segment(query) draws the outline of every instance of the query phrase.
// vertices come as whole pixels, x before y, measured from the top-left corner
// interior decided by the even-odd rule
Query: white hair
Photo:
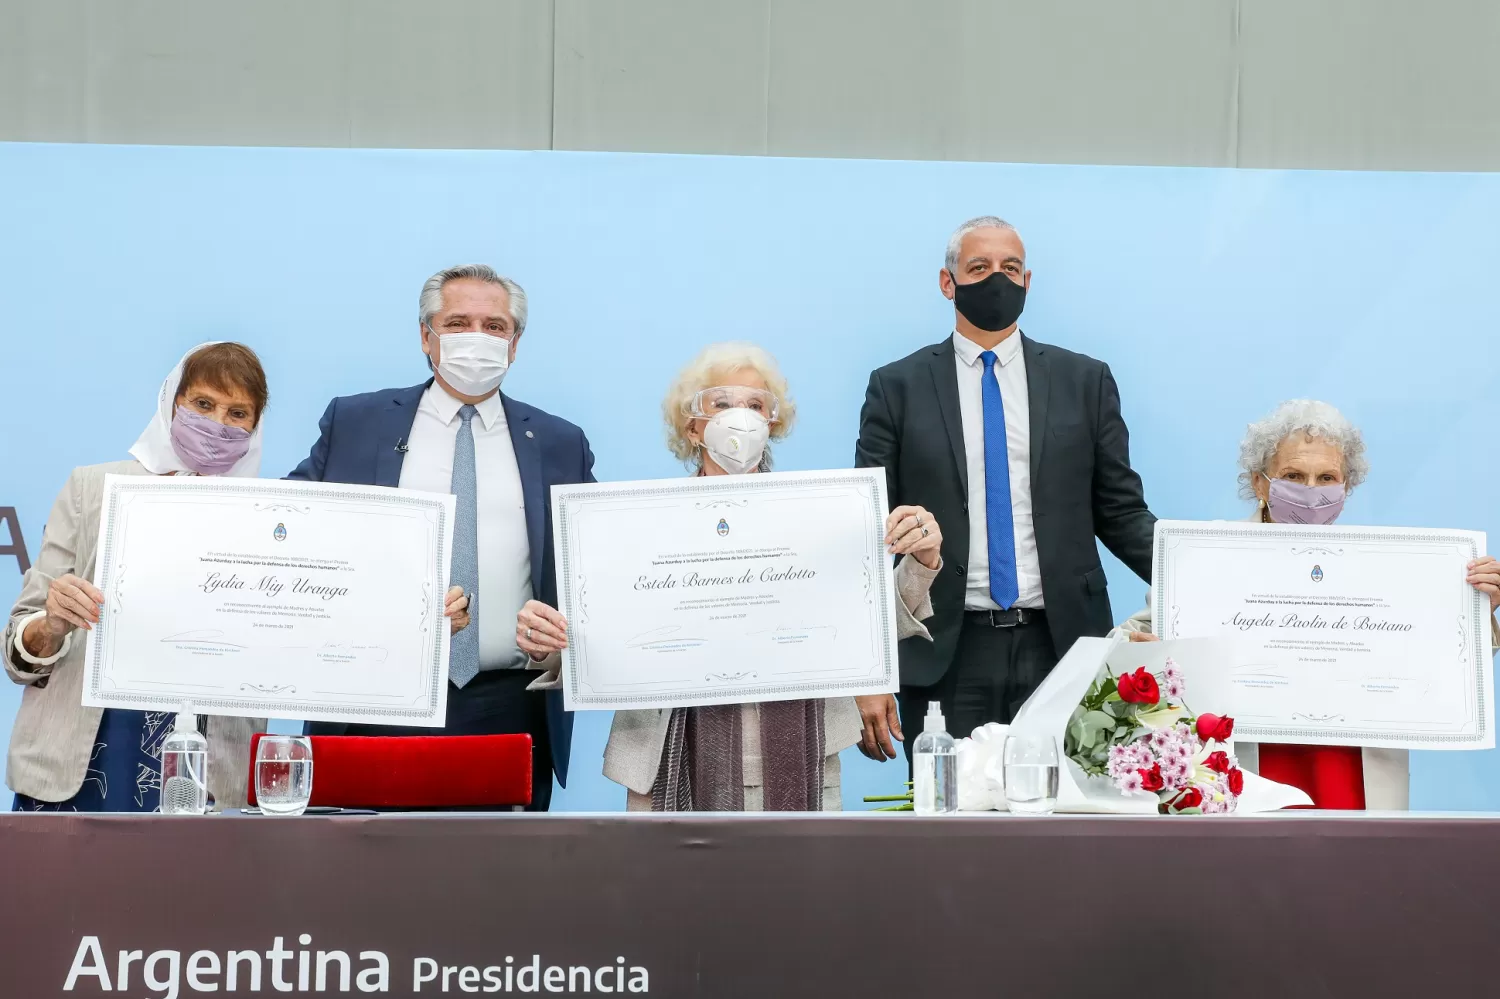
[[[425,326],[443,307],[442,291],[447,282],[458,279],[474,279],[502,287],[508,292],[510,313],[513,320],[516,336],[524,331],[527,319],[527,297],[523,288],[516,282],[499,274],[490,265],[472,264],[452,267],[440,271],[427,280],[422,289],[419,299],[419,320]]]
[[[1328,403],[1314,400],[1299,399],[1283,402],[1265,418],[1249,425],[1240,446],[1240,491],[1243,498],[1254,499],[1253,483],[1256,477],[1265,474],[1276,453],[1287,439],[1298,433],[1323,440],[1337,447],[1341,455],[1346,489],[1351,490],[1363,482],[1370,471],[1362,434],[1338,409]]]
[[[707,346],[684,367],[672,384],[663,400],[662,409],[668,448],[679,459],[693,467],[702,467],[702,454],[686,435],[693,418],[689,405],[698,391],[724,384],[724,379],[738,372],[749,370],[757,373],[777,400],[778,415],[770,430],[770,440],[781,440],[790,433],[796,414],[796,406],[790,395],[787,381],[773,356],[758,345],[747,342],[724,342]],[[770,469],[770,448],[768,444],[762,464],[763,471]]]
[[[948,242],[945,259],[945,266],[949,274],[956,277],[962,240],[968,233],[979,229],[994,228],[1012,231],[1016,231],[1015,226],[997,216],[980,216],[966,221],[953,233]]]

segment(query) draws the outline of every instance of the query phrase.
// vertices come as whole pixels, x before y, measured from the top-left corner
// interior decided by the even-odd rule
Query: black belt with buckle
[[[1007,610],[994,609],[990,610],[965,610],[965,621],[978,625],[999,628],[1011,628],[1045,621],[1045,611],[1041,609],[1015,607]]]

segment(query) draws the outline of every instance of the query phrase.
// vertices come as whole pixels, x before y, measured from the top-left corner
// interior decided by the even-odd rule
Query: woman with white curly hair
[[[628,788],[627,807],[633,811],[836,811],[840,806],[839,751],[857,744],[874,759],[895,758],[896,751],[868,719],[886,717],[901,738],[893,697],[879,695],[867,698],[843,698],[616,712],[604,758],[604,775]],[[746,343],[722,343],[705,348],[677,377],[662,404],[667,446],[696,475],[753,474],[771,469],[770,441],[783,439],[791,430],[796,409],[776,360],[760,347]],[[900,559],[896,567],[898,638],[931,637],[920,621],[932,615],[929,590],[941,567],[941,531],[931,515],[922,507],[902,506],[889,513],[885,539],[888,551]],[[559,655],[567,645],[567,622],[557,610],[533,599],[519,611],[517,642],[548,673],[534,687],[556,684]]]
[[[1370,470],[1361,433],[1331,404],[1312,400],[1293,400],[1282,403],[1267,417],[1250,425],[1239,449],[1241,495],[1257,504],[1249,519],[1265,523],[1331,524],[1340,516],[1347,495],[1365,480]],[[1268,779],[1297,786],[1307,792],[1317,807],[1333,809],[1407,809],[1409,797],[1408,753],[1404,750],[1349,747],[1236,744],[1242,765]],[[1466,566],[1467,582],[1486,594],[1493,612],[1500,607],[1500,563],[1488,555]],[[1154,640],[1149,606],[1119,626],[1134,641]],[[1500,647],[1500,624],[1492,620],[1492,645]]]

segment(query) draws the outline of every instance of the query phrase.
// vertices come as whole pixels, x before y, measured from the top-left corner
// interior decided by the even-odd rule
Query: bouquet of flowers
[[[1208,713],[1194,714],[1186,707],[1186,673],[1195,676],[1198,687],[1227,697],[1229,684],[1215,681],[1231,658],[1222,639],[1187,639],[1141,644],[1098,638],[1080,638],[1015,715],[1009,726],[989,722],[957,741],[958,804],[962,811],[1008,810],[1004,784],[1003,748],[1011,732],[1053,735],[1059,747],[1060,774],[1056,810],[1061,813],[1190,815],[1259,812],[1313,803],[1300,789],[1264,779],[1239,767],[1232,743],[1234,719]],[[871,800],[901,802],[895,807],[905,811],[908,794]]]
[[[1160,675],[1143,666],[1117,676],[1106,666],[1071,715],[1064,737],[1064,752],[1087,776],[1107,776],[1120,792],[1129,795],[1144,791],[1157,796],[1159,811],[1164,814],[1219,814],[1233,812],[1244,789],[1245,776],[1227,743],[1233,734],[1234,719],[1206,713],[1194,717],[1185,704],[1186,681],[1175,661],[1168,656]]]

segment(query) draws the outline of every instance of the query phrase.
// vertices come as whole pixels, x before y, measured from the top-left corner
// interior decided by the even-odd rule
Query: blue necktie
[[[1006,428],[1002,397],[995,374],[996,354],[987,350],[980,355],[984,365],[982,387],[986,512],[989,567],[989,584],[991,596],[1002,609],[1010,609],[1018,598],[1018,591]]]
[[[472,424],[477,409],[472,405],[463,405],[459,412],[461,423],[456,436],[451,487],[456,498],[450,571],[450,586],[461,586],[471,599],[469,608],[470,624],[451,637],[449,675],[455,686],[461,688],[480,672],[479,654],[477,598],[478,582],[477,547],[477,515],[475,446]]]

